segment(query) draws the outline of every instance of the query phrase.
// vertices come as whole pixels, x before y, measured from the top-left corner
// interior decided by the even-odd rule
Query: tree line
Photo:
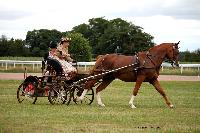
[[[92,55],[107,54],[114,53],[118,53],[128,55],[132,55],[140,51],[145,51],[156,44],[153,43],[153,36],[149,34],[144,32],[142,27],[133,24],[133,23],[125,21],[120,18],[118,18],[111,20],[107,20],[103,17],[99,18],[95,18],[89,19],[87,24],[85,23],[81,24],[77,26],[73,27],[71,31],[61,32],[57,30],[53,29],[54,30],[43,29],[28,31],[25,40],[10,38],[12,39],[7,39],[6,35],[2,35],[0,39],[0,56],[29,56],[40,57],[44,55],[49,49],[49,42],[54,41],[59,42],[61,38],[66,36],[72,38],[69,49],[71,55],[78,61],[89,61],[92,59]],[[200,61],[199,57],[200,53],[200,50],[192,52],[186,51],[181,53],[180,59],[183,61],[196,61],[194,62]]]

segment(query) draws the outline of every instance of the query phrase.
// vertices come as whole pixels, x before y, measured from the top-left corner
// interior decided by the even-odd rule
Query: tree
[[[0,39],[0,56],[4,56],[8,54],[8,47],[9,49],[7,37],[4,35],[2,35]]]
[[[23,44],[23,40],[18,39],[14,40],[13,37],[8,43],[8,55],[6,56],[23,56],[24,48]]]
[[[108,21],[101,17],[99,18],[95,18],[89,19],[89,25],[85,24],[81,24],[77,26],[72,29],[72,32],[84,34],[83,35],[87,40],[88,38],[89,43],[92,48],[92,52],[93,54],[98,53],[99,49],[98,44],[99,46],[98,42],[99,44],[99,39],[104,32],[107,27],[108,23]]]
[[[74,27],[72,31],[75,32],[82,33],[84,37],[88,39],[91,47],[92,47],[92,53],[95,54],[99,54],[114,53],[116,50],[116,48],[120,48],[117,50],[119,51],[123,54],[134,54],[135,52],[142,51],[146,50],[154,45],[153,41],[152,43],[153,38],[150,34],[143,32],[143,28],[135,25],[120,18],[118,18],[108,21],[102,17],[100,18],[94,18],[89,20],[89,24],[82,24],[75,27]]]
[[[82,24],[81,24],[77,26],[73,27],[72,31],[71,32],[77,33],[75,32],[80,33],[86,38],[89,38],[92,34],[91,30],[90,29],[89,25],[88,25],[84,23]]]
[[[90,48],[89,43],[81,34],[70,32],[72,33],[64,32],[60,32],[56,30],[39,29],[41,30],[37,30],[29,31],[27,32],[26,41],[26,46],[28,46],[29,47],[32,54],[32,56],[44,56],[44,55],[48,50],[49,45],[50,41],[52,41],[59,42],[61,38],[67,36],[72,38],[72,41],[69,49],[75,59],[79,60],[83,60],[87,61],[91,60],[91,46]]]
[[[83,37],[82,34],[78,33],[70,33],[66,35],[68,36],[66,37],[70,37],[71,39],[70,45],[69,48],[69,53],[73,56],[71,57],[77,61],[91,61],[91,48],[89,44],[88,40]]]
[[[50,42],[53,41],[59,42],[59,41],[62,37],[65,34],[59,31],[55,30],[39,29],[41,30],[38,30],[28,31],[26,37],[26,46],[28,46],[29,47],[32,54],[32,56],[42,56],[48,51],[49,45]]]
[[[20,39],[17,39],[11,38],[9,41],[6,36],[2,35],[4,36],[1,36],[0,41],[0,56],[27,56],[29,54],[27,49],[24,45],[24,41]]]

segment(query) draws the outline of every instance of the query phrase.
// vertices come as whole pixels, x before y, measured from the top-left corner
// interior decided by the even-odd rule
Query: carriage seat
[[[50,70],[51,68],[51,67],[56,71],[56,75],[62,75],[63,74],[63,70],[61,65],[59,61],[58,60],[47,57],[46,60],[47,64],[47,68],[45,69]]]

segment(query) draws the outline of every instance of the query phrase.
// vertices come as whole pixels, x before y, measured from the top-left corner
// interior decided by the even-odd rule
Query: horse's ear
[[[175,44],[177,47],[180,42],[179,40],[177,44],[176,42]]]

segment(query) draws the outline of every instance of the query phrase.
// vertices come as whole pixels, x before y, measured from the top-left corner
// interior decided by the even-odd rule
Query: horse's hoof
[[[133,109],[137,108],[136,107],[136,106],[132,104],[131,107]]]
[[[170,108],[174,108],[174,105],[170,104],[172,105],[169,105]]]
[[[82,100],[80,97],[76,97],[74,100],[77,102],[82,101]]]
[[[103,104],[98,104],[99,106],[104,107],[106,106],[102,103]]]
[[[73,102],[77,102],[77,96],[74,100],[73,98]]]

